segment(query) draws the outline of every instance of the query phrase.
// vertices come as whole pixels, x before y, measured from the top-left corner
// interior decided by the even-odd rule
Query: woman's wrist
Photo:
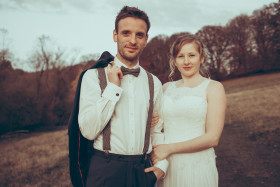
[[[168,146],[168,150],[167,148],[168,152],[168,156],[171,156],[174,152],[174,146],[171,144],[166,145]]]

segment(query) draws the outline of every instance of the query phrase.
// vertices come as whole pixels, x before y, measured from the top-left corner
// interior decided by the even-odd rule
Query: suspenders
[[[152,117],[153,109],[154,102],[153,104],[154,92],[154,83],[152,75],[148,72],[146,71],[148,77],[149,85],[150,98],[149,102],[149,106],[147,122],[146,127],[145,139],[143,151],[143,154],[146,154],[148,150],[149,146],[150,138],[150,133]],[[110,143],[111,127],[110,120],[103,131],[103,150],[107,153],[111,150]],[[97,68],[98,72],[98,77],[100,82],[101,94],[102,94],[107,85],[107,82],[104,68]]]

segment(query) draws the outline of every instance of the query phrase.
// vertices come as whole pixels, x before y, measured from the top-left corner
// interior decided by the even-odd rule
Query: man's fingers
[[[112,61],[108,63],[111,67],[112,66],[114,65],[114,61]]]
[[[123,77],[123,74],[121,70],[118,74],[120,79],[124,78]]]
[[[150,168],[146,168],[144,171],[147,173],[155,170],[155,168],[153,167],[148,167]]]

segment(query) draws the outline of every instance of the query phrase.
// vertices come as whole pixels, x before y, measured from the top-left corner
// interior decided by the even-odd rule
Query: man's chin
[[[123,58],[129,61],[133,61],[138,60],[139,55],[134,53],[126,53]]]

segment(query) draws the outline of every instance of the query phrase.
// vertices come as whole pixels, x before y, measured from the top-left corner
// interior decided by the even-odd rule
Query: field
[[[223,83],[226,89],[228,105],[225,126],[219,145],[216,149],[217,159],[217,165],[219,173],[219,186],[227,187],[232,186],[280,186],[280,92],[280,73],[272,73],[274,74],[259,75],[225,81]],[[6,135],[2,136],[0,140],[1,153],[0,168],[0,186],[67,186],[71,186],[68,170],[68,147],[67,126],[56,130],[44,132],[19,133]]]

